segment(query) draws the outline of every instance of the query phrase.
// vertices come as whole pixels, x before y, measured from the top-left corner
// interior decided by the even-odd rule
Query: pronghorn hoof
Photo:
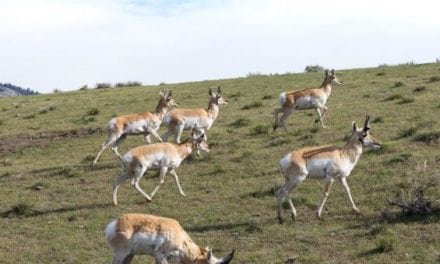
[[[152,199],[149,199],[147,198],[145,199],[147,203],[153,202],[152,201]]]
[[[291,217],[293,221],[296,221],[296,216],[292,213],[291,212]]]
[[[283,224],[284,221],[283,220],[281,217],[278,217],[278,220],[279,224]]]
[[[357,208],[353,208],[353,211],[358,214],[359,214],[359,215],[363,213]]]

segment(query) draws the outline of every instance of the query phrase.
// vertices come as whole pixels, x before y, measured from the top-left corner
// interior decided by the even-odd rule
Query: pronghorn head
[[[369,122],[370,116],[367,115],[366,118],[365,123],[363,128],[358,128],[356,125],[355,121],[352,122],[352,126],[353,132],[351,139],[355,138],[361,142],[363,146],[368,147],[372,147],[373,149],[377,149],[381,148],[381,145],[379,141],[368,132],[371,128],[370,121]]]
[[[196,264],[229,264],[231,261],[234,255],[235,250],[234,250],[226,256],[222,258],[219,259],[214,256],[211,249],[208,247],[206,248],[201,248],[201,255],[193,262]]]
[[[325,72],[326,76],[325,78],[325,82],[329,84],[343,84],[343,81],[339,80],[336,76],[335,74],[335,70],[333,68],[331,71],[327,70]]]
[[[197,135],[197,134],[194,129],[191,134],[190,141],[192,142],[192,146],[193,150],[196,150],[198,154],[199,153],[208,154],[210,151],[209,147],[206,141],[207,141],[206,135],[205,134]]]
[[[160,101],[166,105],[168,107],[177,107],[179,105],[175,99],[173,98],[172,97],[172,91],[170,90],[166,90],[164,91],[160,91]]]
[[[218,86],[217,91],[217,93],[213,92],[211,88],[209,90],[209,95],[210,95],[212,99],[210,100],[212,101],[216,104],[219,105],[223,105],[228,104],[227,99],[226,101],[222,95],[221,96],[221,91],[220,86]]]

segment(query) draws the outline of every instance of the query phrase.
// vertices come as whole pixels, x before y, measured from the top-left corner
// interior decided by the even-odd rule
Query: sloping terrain
[[[438,211],[426,216],[403,215],[398,208],[387,206],[387,199],[394,199],[417,184],[424,184],[434,177],[440,177],[440,64],[424,64],[337,71],[338,77],[344,81],[343,85],[335,86],[327,104],[329,111],[326,117],[327,130],[314,124],[315,111],[294,112],[287,121],[290,130],[287,134],[282,129],[272,132],[274,107],[278,107],[279,92],[321,85],[323,73],[256,75],[245,78],[154,86],[89,90],[23,97],[0,98],[0,233],[0,258],[2,263],[109,263],[112,254],[104,239],[103,229],[111,219],[128,212],[150,213],[178,219],[199,245],[213,247],[215,255],[222,255],[235,247],[237,255],[232,263],[285,263],[289,257],[292,263],[416,263],[431,263],[438,261],[440,252],[440,215]],[[223,94],[230,104],[221,107],[219,116],[208,134],[212,152],[206,159],[193,155],[177,169],[186,198],[180,195],[173,179],[168,176],[152,203],[147,203],[127,182],[120,187],[117,207],[112,205],[111,188],[113,179],[122,172],[121,164],[108,149],[93,170],[90,165],[106,136],[105,127],[113,116],[155,109],[160,89],[170,89],[182,108],[208,107],[208,88],[222,87]],[[367,113],[372,117],[372,134],[383,142],[383,149],[374,152],[366,150],[348,180],[354,199],[363,215],[355,215],[339,182],[335,183],[320,221],[316,217],[316,210],[322,196],[323,182],[306,179],[291,194],[299,216],[296,222],[291,221],[285,208],[285,224],[279,225],[276,219],[276,203],[274,193],[284,182],[278,170],[278,160],[293,149],[305,146],[330,144],[343,145],[351,130],[351,121],[357,121],[361,125]],[[140,184],[150,193],[158,181],[156,172],[147,172]],[[145,142],[142,136],[131,136],[119,147],[122,153]],[[440,189],[436,186],[426,190],[425,195],[435,203],[440,201]],[[426,161],[428,166],[426,171],[416,170],[417,164]],[[133,263],[150,263],[154,262],[138,256]]]

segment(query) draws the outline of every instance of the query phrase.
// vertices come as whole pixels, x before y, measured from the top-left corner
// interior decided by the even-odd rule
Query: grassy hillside
[[[440,260],[440,216],[439,212],[426,216],[405,216],[396,208],[387,208],[387,198],[396,199],[396,193],[409,190],[414,183],[425,184],[432,176],[440,177],[440,120],[440,63],[338,71],[338,75],[345,83],[335,87],[327,105],[326,130],[314,123],[315,111],[295,112],[288,120],[289,133],[285,133],[282,129],[272,132],[273,119],[272,110],[278,106],[278,95],[281,91],[320,85],[324,73],[292,74],[248,77],[236,79],[156,86],[91,90],[26,97],[0,98],[0,254],[1,263],[109,263],[112,254],[104,239],[103,230],[111,219],[128,212],[150,213],[178,219],[199,245],[213,247],[215,255],[224,255],[231,249],[236,248],[235,263],[284,263],[290,257],[296,258],[296,263],[383,263],[408,262],[430,263]],[[221,108],[219,117],[208,134],[212,152],[208,158],[190,157],[177,171],[187,197],[181,197],[173,179],[169,176],[152,203],[148,203],[126,182],[119,190],[119,206],[112,206],[111,187],[113,179],[122,172],[121,165],[110,150],[105,151],[96,168],[91,169],[90,164],[106,137],[104,127],[113,116],[155,109],[160,89],[171,89],[182,108],[207,107],[209,89],[220,85],[229,104]],[[363,215],[354,214],[340,183],[336,182],[325,207],[322,221],[316,218],[316,210],[322,196],[323,182],[307,179],[290,194],[298,211],[297,221],[293,223],[284,210],[285,222],[282,226],[277,223],[274,192],[284,181],[278,171],[278,162],[286,153],[303,146],[328,144],[343,145],[351,130],[351,123],[354,119],[361,126],[367,112],[372,118],[372,134],[384,143],[380,151],[364,153],[348,180],[354,199]],[[141,186],[149,193],[158,182],[157,172],[150,172],[141,180]],[[142,136],[131,136],[120,147],[120,153],[145,143]],[[426,196],[438,204],[440,199],[439,186],[426,190]],[[415,169],[416,164],[428,160],[428,172],[421,173]],[[138,256],[133,263],[146,263],[146,258]]]

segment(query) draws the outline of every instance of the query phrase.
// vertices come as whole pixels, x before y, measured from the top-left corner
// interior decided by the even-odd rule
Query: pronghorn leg
[[[117,137],[111,137],[107,139],[106,142],[105,142],[101,145],[101,149],[98,153],[92,164],[92,166],[95,166],[104,150],[110,145],[114,143],[117,139]]]
[[[149,129],[149,133],[155,137],[159,142],[163,142],[162,138],[160,137],[156,130],[151,129],[150,131]]]
[[[112,264],[127,264],[131,263],[134,256],[132,253],[128,252],[124,252],[118,251],[120,252],[115,253],[114,258],[113,256]]]
[[[278,190],[276,194],[277,198],[277,208],[278,218],[280,225],[283,221],[281,215],[282,203],[283,198],[286,198],[288,202],[291,212],[292,219],[295,220],[297,215],[296,210],[290,197],[289,198],[289,193],[302,181],[307,177],[304,175],[302,176],[295,176],[295,179],[285,178],[287,179],[285,185],[279,190]]]
[[[170,129],[172,128],[169,128],[168,131],[161,135],[162,141],[166,141],[164,142],[168,141],[168,137],[172,135],[173,134],[175,133]]]
[[[140,180],[143,176],[147,169],[145,168],[147,167],[143,167],[139,169],[136,169],[134,179],[135,177],[134,185],[135,189],[143,195],[147,200],[147,201],[151,201],[153,199],[140,188],[139,183]]]
[[[113,186],[113,201],[114,205],[117,205],[117,194],[118,188],[121,183],[126,180],[132,176],[127,172],[125,172],[119,176],[118,177],[114,179]]]
[[[323,122],[323,120],[324,116],[327,111],[327,109],[324,105],[324,107],[317,108],[315,109],[318,115],[318,119],[315,119],[315,123],[320,122],[322,127],[325,128],[326,128],[326,127]],[[321,111],[322,110],[324,111]]]
[[[274,132],[278,127],[279,125],[279,119],[278,117],[279,113],[280,113],[284,110],[281,108],[276,108],[273,113],[274,115],[275,121],[273,129]]]
[[[123,261],[123,264],[130,264],[132,261],[134,257],[134,254],[132,253],[127,256],[126,257]]]
[[[288,131],[286,126],[285,122],[288,116],[292,113],[293,109],[294,108],[288,108],[290,109],[285,109],[283,110],[283,114],[280,119],[280,121],[283,127],[286,132]]]
[[[170,172],[174,177],[177,185],[182,196],[186,196],[182,189],[180,184],[179,181],[178,175],[176,173],[174,169],[173,168]]]
[[[176,129],[175,134],[175,141],[178,145],[179,144],[181,143],[180,138],[184,129],[184,125],[180,125],[180,124],[174,129]]]
[[[317,214],[318,218],[321,218],[323,208],[328,197],[330,192],[331,187],[334,181],[334,179],[330,177],[327,176],[324,188],[324,196],[320,206],[319,206]]]
[[[163,183],[164,183],[164,179],[168,169],[168,167],[162,167],[160,170],[160,180],[159,185],[155,188],[151,194],[150,193],[151,198],[153,198],[155,194]]]
[[[150,143],[151,145],[151,139],[150,134],[148,131],[145,135],[145,139],[149,145]]]
[[[352,207],[355,212],[360,213],[360,211],[356,206],[353,200],[350,189],[348,185],[346,177],[341,177],[341,181],[344,188],[348,196],[351,203]]]
[[[127,134],[124,134],[120,136],[116,141],[113,147],[112,146],[112,150],[117,157],[122,161],[123,161],[122,155],[118,152],[118,146],[124,141],[127,136]]]
[[[156,254],[155,257],[155,263],[158,264],[168,264],[168,262],[166,256],[162,254]]]

